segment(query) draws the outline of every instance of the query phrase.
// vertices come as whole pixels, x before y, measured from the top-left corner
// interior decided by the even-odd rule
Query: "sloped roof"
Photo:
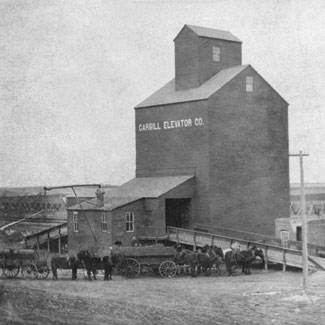
[[[200,37],[204,37],[211,38],[219,39],[236,42],[242,43],[242,41],[228,31],[221,30],[203,27],[190,25],[187,24],[183,27],[187,26],[189,28],[196,34]]]
[[[85,210],[112,210],[116,208],[138,200],[144,198],[157,198],[170,191],[180,185],[193,178],[193,175],[182,175],[178,176],[150,177],[142,177],[135,178],[123,184],[119,187],[112,189],[108,192],[105,193],[104,208],[98,208],[96,205],[96,199],[81,203],[82,209]],[[69,208],[72,210],[82,210],[79,204]]]
[[[140,108],[160,105],[164,105],[183,102],[192,101],[205,100],[207,99],[241,72],[249,65],[241,65],[221,70],[200,86],[196,88],[192,88],[183,90],[175,90],[175,79],[173,79],[134,108]]]

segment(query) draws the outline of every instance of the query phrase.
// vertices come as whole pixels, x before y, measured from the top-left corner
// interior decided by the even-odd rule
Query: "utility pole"
[[[306,210],[305,198],[304,181],[304,180],[303,157],[308,156],[310,155],[306,154],[303,154],[301,150],[298,154],[289,154],[289,156],[294,157],[299,157],[300,165],[300,186],[301,186],[300,190],[301,196],[302,218],[302,251],[303,273],[303,289],[305,292],[307,288],[308,266],[308,257],[307,236],[307,231]]]

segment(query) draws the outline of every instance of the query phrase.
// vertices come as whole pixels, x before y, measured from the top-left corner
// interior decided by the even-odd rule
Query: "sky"
[[[228,30],[243,42],[243,64],[251,64],[289,104],[289,153],[305,152],[310,155],[304,159],[304,172],[305,182],[325,182],[325,143],[325,109],[323,104],[325,97],[325,24],[321,21],[325,14],[325,2],[321,0],[296,1],[286,0],[277,1],[267,0],[160,1],[58,0],[0,0],[0,186],[44,186],[89,183],[111,184],[119,185],[135,176],[135,118],[134,107],[174,77],[174,38],[185,24]],[[299,182],[299,158],[290,158],[290,182]]]

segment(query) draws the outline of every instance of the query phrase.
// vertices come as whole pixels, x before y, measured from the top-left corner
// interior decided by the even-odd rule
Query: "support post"
[[[307,287],[308,265],[308,258],[307,237],[307,230],[306,211],[305,198],[304,185],[304,181],[303,160],[303,155],[301,150],[299,154],[300,158],[300,171],[301,189],[301,193],[302,215],[302,237],[303,253],[302,257],[303,261],[303,288],[305,291]]]
[[[214,246],[214,236],[212,234],[211,239],[211,246]]]
[[[47,235],[47,249],[49,253],[50,251],[50,233],[48,230]]]
[[[58,246],[58,253],[61,254],[61,228],[59,228],[58,231],[59,231]]]
[[[265,249],[265,264],[264,269],[267,270],[268,270],[268,246],[266,246]]]
[[[193,246],[193,250],[196,251],[196,245],[197,247],[196,242],[196,232],[194,231],[193,235],[193,239],[194,245]]]
[[[302,218],[302,255],[303,277],[303,290],[305,291],[307,287],[308,267],[308,257],[307,236],[307,231],[306,210],[305,199],[304,182],[303,156],[310,156],[307,154],[303,154],[301,150],[298,154],[291,154],[288,156],[292,156],[299,157],[300,165],[300,179],[301,187],[300,192],[301,196]]]
[[[283,270],[285,273],[286,269],[286,251],[287,250],[283,249]]]

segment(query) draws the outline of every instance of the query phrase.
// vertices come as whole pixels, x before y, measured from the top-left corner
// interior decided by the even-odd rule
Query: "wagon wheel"
[[[50,269],[46,263],[42,263],[37,266],[37,270],[36,277],[39,279],[46,279],[48,277],[50,270]]]
[[[165,261],[161,263],[159,267],[159,272],[161,276],[162,277],[167,278],[171,278],[175,276],[177,272],[177,268],[176,264],[172,261]]]
[[[36,278],[37,274],[37,266],[34,264],[30,263],[30,264],[23,265],[21,271],[23,278],[28,279],[32,279]]]
[[[124,265],[123,275],[128,278],[133,278],[137,277],[140,273],[141,270],[139,262],[135,259],[131,258],[126,258]]]
[[[125,274],[126,270],[126,264],[125,260],[121,262],[116,265],[117,266],[113,268],[113,275],[119,275],[123,276]]]
[[[17,265],[13,264],[11,265],[5,265],[4,270],[4,274],[6,278],[13,278],[17,277],[18,273],[19,273],[20,267]]]

